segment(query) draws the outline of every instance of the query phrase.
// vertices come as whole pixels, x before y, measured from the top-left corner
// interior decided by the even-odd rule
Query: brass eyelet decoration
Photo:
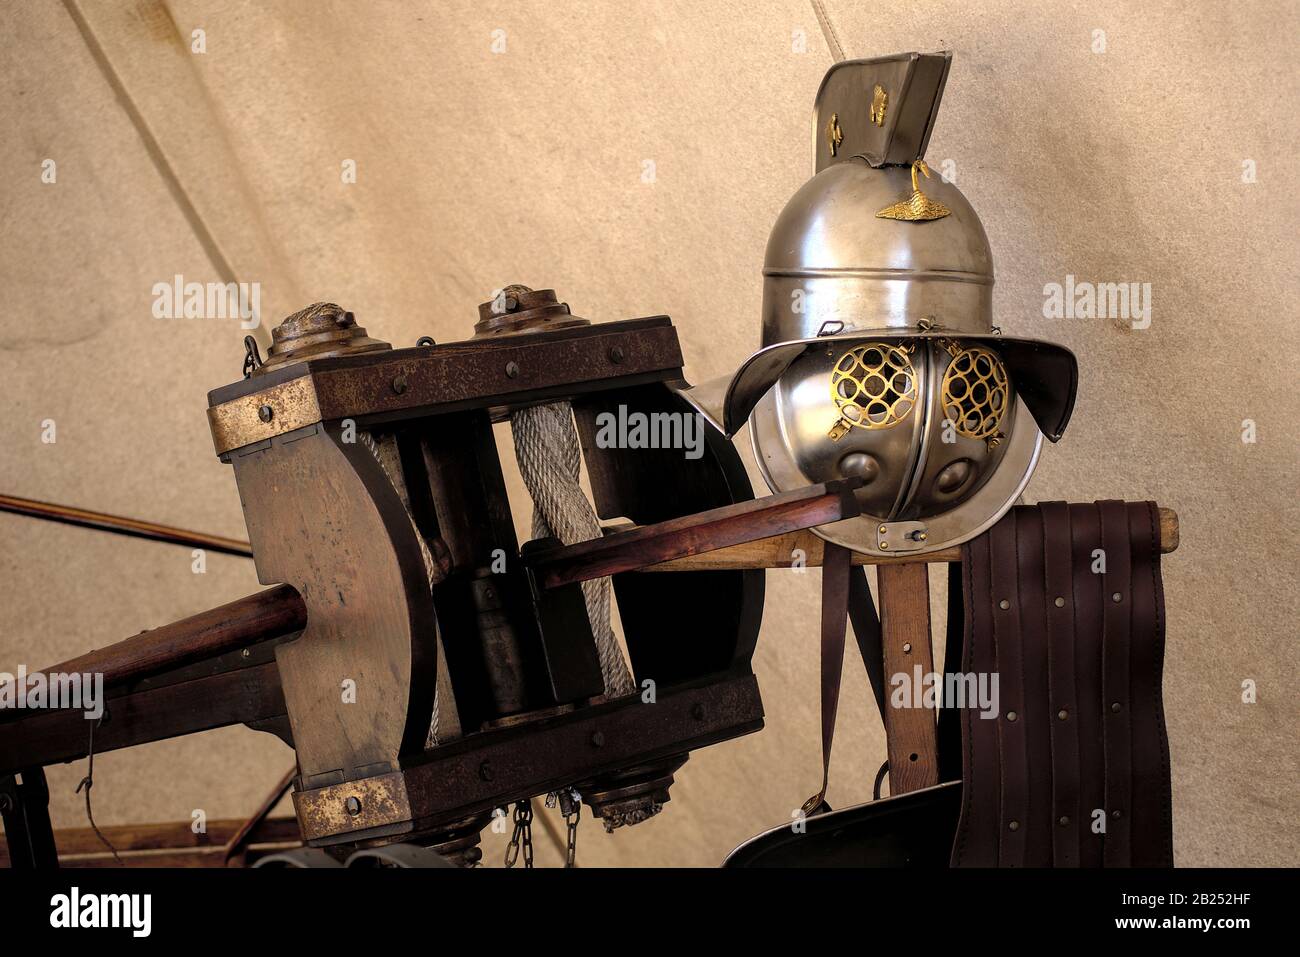
[[[883,126],[887,108],[888,98],[887,92],[879,83],[874,86],[870,110],[870,121],[878,127]]]
[[[838,121],[838,113],[833,113],[828,123],[826,132],[831,156],[836,156],[838,149],[842,143],[843,139],[843,133]]]
[[[889,206],[876,213],[875,217],[905,221],[930,221],[947,217],[952,212],[945,205],[928,197],[921,191],[917,176],[918,168],[928,179],[930,175],[928,167],[922,159],[913,162],[911,170],[912,194],[908,199]]]
[[[941,404],[945,415],[959,434],[968,438],[985,439],[994,448],[1002,436],[998,431],[1010,398],[1007,373],[1001,359],[994,351],[978,346],[972,346],[956,351],[945,372],[941,386]]]
[[[905,344],[877,342],[870,342],[856,346],[844,353],[836,363],[831,376],[831,397],[840,415],[827,435],[836,442],[855,427],[873,430],[890,429],[906,419],[915,406],[918,398],[917,378],[910,351]]]

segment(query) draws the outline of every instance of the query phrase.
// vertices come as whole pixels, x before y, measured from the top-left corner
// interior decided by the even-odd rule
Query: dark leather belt
[[[951,859],[953,866],[1172,866],[1172,837],[1169,758],[1161,695],[1164,636],[1163,594],[1159,571],[1158,511],[1153,503],[1099,502],[1089,506],[1055,503],[1015,508],[987,534],[964,546],[962,594],[964,609],[964,672],[999,676],[999,706],[996,718],[986,719],[969,704],[961,714],[963,801]]]

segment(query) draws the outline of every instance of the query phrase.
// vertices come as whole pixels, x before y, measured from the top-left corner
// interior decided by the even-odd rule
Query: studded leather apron
[[[964,613],[963,672],[999,676],[997,716],[984,719],[976,707],[961,708],[962,807],[951,858],[952,866],[1172,866],[1170,767],[1161,693],[1165,609],[1159,566],[1159,514],[1153,503],[1104,502],[1085,504],[1048,503],[1014,509],[990,531],[964,546],[962,588]]]

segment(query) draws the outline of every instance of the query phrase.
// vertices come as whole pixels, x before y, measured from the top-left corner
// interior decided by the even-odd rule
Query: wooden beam
[[[96,754],[235,724],[255,724],[284,716],[287,712],[275,661],[142,691],[107,698],[108,720],[99,726],[74,709],[12,712],[20,716],[0,721],[0,773],[76,760],[87,756],[91,728],[95,726],[94,749]]]
[[[106,686],[123,684],[240,649],[249,645],[302,630],[306,623],[306,607],[295,589],[282,584],[184,619],[161,626],[46,669],[44,673],[79,674],[102,674]]]
[[[858,515],[858,506],[852,491],[861,481],[845,479],[726,506],[651,525],[618,530],[602,538],[538,552],[525,556],[539,586],[544,589],[642,568],[649,564],[693,556],[795,530],[837,521]]]
[[[915,675],[925,676],[933,672],[928,570],[922,562],[903,565],[885,565],[878,570],[878,589],[880,602],[884,673],[891,687],[895,676],[903,675],[913,687],[909,706],[893,706],[891,692],[887,687],[887,706],[884,711],[889,767],[889,788],[892,796],[935,785],[939,781],[935,709],[923,705],[921,686],[913,681]]]
[[[804,529],[664,562],[641,569],[647,572],[722,570],[793,567],[796,552],[802,552],[802,567],[821,567],[824,542],[809,529]],[[880,557],[854,552],[851,560],[857,565],[888,565],[961,561],[961,547],[952,547],[918,556],[901,555]],[[1174,509],[1161,507],[1159,511],[1160,527],[1160,551],[1165,554],[1175,551],[1179,544],[1179,519]],[[620,532],[634,527],[629,525],[614,527]]]

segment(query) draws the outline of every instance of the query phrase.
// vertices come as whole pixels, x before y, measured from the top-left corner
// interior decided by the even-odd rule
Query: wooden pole
[[[103,673],[105,685],[122,683],[182,666],[245,647],[251,644],[302,630],[306,623],[306,608],[295,589],[287,585],[278,585],[269,589],[137,635],[46,669],[47,673]]]
[[[717,554],[718,550],[800,529],[839,521],[860,514],[853,491],[862,481],[845,479],[734,504],[655,524],[617,530],[601,538],[524,555],[540,588],[549,588],[638,569],[666,560]]]
[[[193,531],[176,527],[59,504],[0,494],[0,511],[23,515],[145,539],[195,547],[227,554],[248,557],[252,555],[251,546],[247,542]]]
[[[935,709],[923,706],[920,684],[912,680],[918,669],[923,678],[933,672],[928,572],[926,563],[882,565],[877,572],[885,676],[888,682],[896,675],[904,675],[912,688],[911,701],[905,705],[893,706],[888,688],[884,715],[889,765],[890,795],[896,795],[938,784],[939,778]]]
[[[810,530],[805,529],[667,561],[643,568],[644,572],[662,572],[764,568],[788,568],[794,566],[796,557],[800,557],[802,567],[821,567],[824,541]],[[902,554],[888,557],[878,557],[855,552],[851,559],[855,565],[891,565],[961,561],[961,547],[955,547],[927,553],[919,556]],[[1173,509],[1161,507],[1159,511],[1160,551],[1165,554],[1175,551],[1179,544],[1179,518]],[[617,532],[634,526],[614,526]]]

